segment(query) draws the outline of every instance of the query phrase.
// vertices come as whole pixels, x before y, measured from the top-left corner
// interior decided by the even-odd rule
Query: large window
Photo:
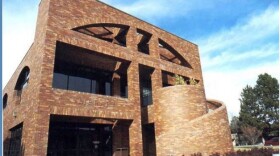
[[[9,150],[9,154],[7,155],[12,156],[17,156],[21,155],[21,144],[22,132],[22,128],[23,124],[22,123],[18,125],[10,130],[11,134],[10,143]]]
[[[112,139],[113,135],[112,130],[112,125],[98,124],[77,123],[55,122],[51,122],[50,126],[48,144],[48,156],[64,156],[68,155],[75,156],[112,156]]]
[[[112,72],[91,68],[85,66],[74,64],[59,62],[56,66],[54,73],[53,82],[53,87],[56,88],[83,92],[99,94],[111,96],[112,94],[111,90],[112,84]]]
[[[116,96],[127,97],[127,74],[126,74],[129,63],[123,60],[118,59],[96,53],[96,52],[66,44],[64,43],[58,42],[56,51],[54,71],[53,78],[53,87],[56,88],[68,90],[98,94],[110,96]]]

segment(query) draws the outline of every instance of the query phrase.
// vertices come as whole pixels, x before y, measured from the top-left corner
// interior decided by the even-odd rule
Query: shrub
[[[189,83],[191,85],[196,85],[197,83],[197,82],[194,78],[190,78]]]
[[[178,85],[186,85],[186,82],[182,76],[175,74],[175,84]]]

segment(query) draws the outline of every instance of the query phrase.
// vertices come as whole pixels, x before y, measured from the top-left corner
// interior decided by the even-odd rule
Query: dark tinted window
[[[122,86],[121,89],[121,97],[123,97],[127,98],[128,96],[128,87],[126,86]]]
[[[98,82],[96,80],[92,80],[92,88],[91,93],[98,93]]]
[[[152,87],[151,76],[154,70],[153,68],[147,66],[141,65],[139,67],[139,71],[140,87],[141,102],[142,106],[152,105],[151,104],[153,103],[152,96]]]
[[[9,150],[9,154],[7,155],[12,156],[17,156],[21,155],[21,146],[22,130],[22,124],[19,125],[14,128],[13,128],[10,130],[11,134],[10,143]]]
[[[67,75],[60,73],[54,73],[53,78],[53,87],[56,88],[64,89],[68,89],[68,75]]]
[[[129,62],[108,56],[102,55],[89,50],[59,42],[57,42],[54,67],[53,82],[53,88],[57,88],[61,89],[77,91],[105,95],[114,96],[118,96],[127,97],[127,83],[126,79],[127,75],[127,69],[129,65]],[[123,80],[124,78],[124,83],[120,84],[119,80]]]
[[[149,81],[144,81],[146,82],[141,82],[142,88],[141,86],[142,90],[141,90],[142,92],[142,105],[145,106],[152,104],[152,89],[151,82]]]
[[[120,84],[121,82],[121,97],[127,98],[128,97],[128,93],[127,80],[127,76],[126,75],[122,77],[124,78],[122,78]]]
[[[91,80],[86,78],[79,77],[73,76],[69,76],[69,84],[68,89],[71,90],[77,91],[86,92],[90,93],[91,91]]]
[[[90,68],[79,65],[61,62],[55,66],[55,68],[53,76],[53,87],[56,88],[70,90],[84,92],[99,94],[106,95],[112,95],[112,82],[110,81],[112,78],[112,72],[98,69]]]
[[[15,90],[21,90],[25,87],[27,86],[29,79],[29,75],[30,71],[29,66],[28,68],[27,66],[23,68],[18,78],[15,88]]]
[[[105,84],[105,94],[107,95],[111,95],[111,83],[107,82]]]
[[[58,122],[51,122],[49,130],[48,147],[48,156],[112,156],[112,129],[111,125],[100,124],[100,125],[96,124],[78,123],[74,123],[68,122],[70,123]]]

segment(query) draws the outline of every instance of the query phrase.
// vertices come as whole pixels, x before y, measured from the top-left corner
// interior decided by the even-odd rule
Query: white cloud
[[[187,16],[189,11],[197,10],[214,7],[214,3],[212,2],[205,1],[189,0],[188,1],[182,0],[171,1],[169,0],[139,0],[127,3],[118,1],[110,0],[101,0],[104,2],[128,13],[135,16],[146,20],[152,23],[156,23],[158,19],[159,20],[164,21],[165,18],[181,16]]]
[[[231,71],[207,71],[203,72],[205,89],[207,98],[213,99],[217,99],[222,101],[226,104],[228,112],[230,118],[233,116],[239,115],[240,106],[239,97],[240,99],[240,94],[242,90],[247,84],[253,86],[254,86],[259,74],[267,73],[271,75],[279,80],[280,76],[279,69],[279,62],[270,62],[272,63],[268,63],[257,66],[256,67],[243,70]]]
[[[279,54],[278,53],[278,45],[276,44],[268,43],[259,48],[255,49],[253,48],[249,50],[241,50],[240,52],[240,49],[236,50],[232,49],[226,49],[218,55],[212,58],[206,55],[202,56],[202,64],[206,66],[203,67],[207,68],[211,68],[212,67],[217,68],[217,66],[227,65],[234,64],[238,63],[238,61],[244,61],[260,59],[264,59],[271,56]]]
[[[255,14],[248,19],[247,22],[241,22],[229,28],[216,33],[204,38],[198,40],[198,44],[200,48],[206,94],[207,98],[214,98],[225,102],[227,106],[229,117],[239,115],[240,105],[239,99],[241,91],[247,84],[253,86],[254,86],[259,74],[267,73],[280,80],[279,65],[279,59],[275,59],[279,50],[278,39],[272,38],[278,35],[278,8],[270,7],[260,14]],[[241,62],[244,67],[240,67]],[[269,61],[273,58],[274,61]],[[223,67],[228,66],[227,69]]]
[[[249,46],[250,45],[253,47],[258,45],[252,45],[252,44],[261,40],[267,39],[267,37],[269,37],[278,33],[278,27],[279,29],[278,20],[278,15],[279,13],[277,8],[275,7],[270,7],[265,11],[259,15],[252,16],[247,22],[242,22],[234,26],[230,29],[223,30],[212,35],[206,39],[201,39],[196,42],[199,43],[201,51],[203,54],[207,54],[222,50],[232,49],[236,49]]]

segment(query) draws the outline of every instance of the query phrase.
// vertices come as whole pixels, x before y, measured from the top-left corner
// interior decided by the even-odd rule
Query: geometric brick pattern
[[[47,154],[48,137],[50,120],[52,115],[57,115],[89,117],[96,122],[115,121],[120,121],[113,133],[117,137],[126,138],[124,142],[113,142],[113,151],[118,146],[129,146],[129,153],[133,156],[143,155],[142,125],[154,123],[155,129],[157,155],[165,155],[169,153],[174,155],[185,154],[200,151],[206,154],[217,151],[224,152],[232,150],[226,110],[225,106],[216,102],[206,102],[201,67],[198,50],[198,46],[154,26],[96,0],[41,0],[40,4],[34,41],[27,53],[2,92],[8,95],[7,105],[3,112],[4,120],[4,153],[8,150],[10,134],[9,130],[19,124],[23,122],[22,141],[22,154],[41,156]],[[104,55],[130,62],[127,72],[128,94],[128,99],[58,89],[52,88],[55,54],[57,42],[61,42],[86,49]],[[126,36],[126,46],[121,46],[72,30],[75,28],[87,25],[102,23],[111,23],[129,26]],[[140,102],[139,75],[139,64],[153,68],[154,70],[151,76],[153,100],[153,104],[146,107],[141,107]],[[162,71],[193,78],[200,81],[196,86],[177,86],[162,88]],[[161,59],[162,49],[159,45],[159,39],[175,49],[179,54],[190,66],[183,66]],[[22,91],[21,96],[18,96],[15,87],[18,77],[25,66],[30,67],[29,84]],[[139,30],[153,34],[143,44],[149,44],[149,55],[139,52],[136,41],[140,41],[142,36]],[[214,110],[208,114],[208,107]],[[125,136],[120,132],[127,132]],[[129,126],[123,123],[130,122]],[[119,33],[112,31],[114,35]],[[170,108],[175,112],[170,112]]]

